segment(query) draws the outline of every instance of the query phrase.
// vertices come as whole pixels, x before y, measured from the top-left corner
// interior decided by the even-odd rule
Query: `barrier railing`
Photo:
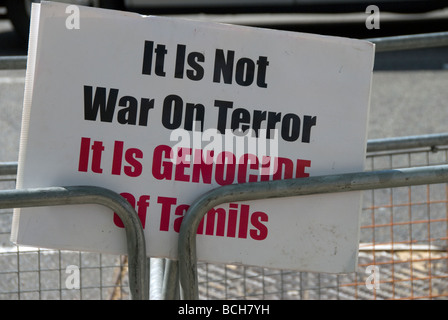
[[[400,137],[369,140],[367,144],[367,152],[371,153],[376,152],[381,152],[385,151],[409,149],[421,148],[425,148],[429,147],[433,151],[437,150],[437,147],[441,145],[448,145],[448,133],[441,133],[439,134],[431,134],[414,136],[410,136]]]
[[[197,200],[190,210],[188,217],[183,225],[179,241],[180,277],[182,285],[182,296],[188,298],[197,298],[197,276],[194,271],[197,265],[187,261],[195,261],[195,247],[194,234],[187,231],[196,229],[194,225],[201,220],[202,215],[212,207],[227,201],[232,201],[283,196],[291,196],[305,194],[361,190],[433,183],[446,182],[446,165],[407,169],[379,171],[291,180],[261,183],[257,184],[233,185],[220,188],[207,193]],[[48,188],[29,190],[14,190],[0,191],[0,208],[28,206],[65,204],[101,201],[103,205],[110,206],[109,202],[113,199],[126,206],[124,214],[128,215],[134,210],[121,197],[105,189],[94,187],[68,187],[64,188]],[[179,297],[179,266],[177,261],[163,259],[151,258],[151,275],[150,296],[155,299],[174,299]],[[442,146],[448,145],[448,134],[432,134],[428,135],[400,137],[374,140],[368,141],[367,152],[380,154],[389,151],[424,148],[434,153]],[[130,257],[135,256],[129,260],[131,289],[133,297],[147,298],[131,287],[148,288],[144,250],[136,253],[132,243],[136,243],[134,231],[129,231],[129,247]],[[17,162],[0,163],[0,176],[15,175],[17,170]],[[141,242],[142,236],[137,230],[138,237]]]
[[[412,35],[406,35],[387,37],[377,38],[373,38],[367,39],[367,40],[376,44],[375,52],[381,52],[403,50],[417,49],[435,47],[448,46],[448,32],[437,32],[433,33],[429,33]]]
[[[308,178],[260,182],[225,186],[212,190],[195,201],[186,215],[179,234],[179,261],[151,258],[151,298],[156,299],[176,299],[180,296],[184,299],[198,299],[198,284],[195,233],[190,230],[197,230],[197,225],[208,210],[216,205],[231,201],[253,200],[263,198],[295,196],[300,195],[361,190],[366,190],[448,182],[448,165],[437,165],[403,169],[385,170]],[[48,188],[29,190],[8,190],[0,192],[0,208],[81,203],[98,203],[108,206],[118,213],[122,210],[128,212],[120,214],[126,216],[134,209],[119,196],[105,189],[94,187],[67,187],[63,188]],[[429,135],[370,140],[367,146],[367,151],[381,154],[391,150],[424,149],[431,153],[437,152],[441,146],[448,146],[448,134],[434,134]],[[127,234],[131,239],[128,243],[130,256],[129,263],[130,286],[133,298],[148,298],[148,281],[145,264],[147,260],[144,253],[144,242],[136,248],[132,245],[144,239],[140,229],[137,233],[137,240],[132,240],[134,232],[130,227]],[[17,163],[11,162],[0,164],[0,175],[14,175],[17,169]],[[117,208],[112,202],[118,201],[118,206],[124,205],[124,209]],[[125,223],[132,225],[138,221]],[[122,218],[124,222],[130,219]],[[135,211],[132,216],[136,217]]]
[[[363,192],[358,271],[350,274],[330,274],[261,268],[246,266],[213,264],[202,262],[198,262],[199,296],[203,299],[266,299],[446,299],[448,295],[447,285],[448,277],[447,269],[448,257],[448,210],[448,184],[435,182],[425,185],[412,185],[400,187],[391,187],[367,190]],[[412,171],[448,164],[448,134],[432,134],[428,135],[370,140],[367,147],[366,171],[387,171],[409,167]],[[368,288],[366,284],[369,278],[363,270],[373,266],[381,272],[381,288]]]
[[[448,182],[448,165],[417,168],[356,173],[284,180],[258,182],[223,186],[208,192],[196,200],[186,213],[180,229],[178,247],[179,269],[181,288],[181,296],[186,300],[199,299],[198,286],[196,244],[196,232],[200,222],[206,213],[215,206],[232,201],[242,201],[306,195],[364,190]]]

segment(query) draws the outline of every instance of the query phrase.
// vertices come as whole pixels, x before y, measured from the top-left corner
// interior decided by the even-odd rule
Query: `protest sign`
[[[176,259],[178,234],[183,215],[196,197],[213,188],[234,183],[295,178],[360,171],[364,169],[367,123],[374,52],[374,45],[365,41],[154,16],[77,6],[73,12],[68,5],[44,1],[33,5],[17,188],[77,185],[92,185],[106,187],[122,195],[135,207],[144,228],[149,256]],[[207,213],[197,232],[198,258],[204,261],[242,264],[310,271],[333,272],[352,272],[357,262],[361,192],[345,193],[228,203],[215,208]],[[107,209],[93,205],[67,206],[15,209],[12,240],[22,245],[122,254],[126,254],[126,241],[121,220]],[[70,23],[74,13],[80,17],[76,24]]]

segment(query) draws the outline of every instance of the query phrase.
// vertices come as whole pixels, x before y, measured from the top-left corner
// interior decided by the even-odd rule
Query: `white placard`
[[[232,183],[326,175],[360,171],[364,169],[367,123],[374,52],[374,44],[358,40],[151,16],[78,6],[43,1],[33,5],[33,11],[19,163],[18,188],[78,185],[102,186],[121,194],[135,207],[143,224],[147,243],[148,256],[176,259],[178,231],[184,214],[195,198],[213,188]],[[360,192],[227,203],[206,214],[197,235],[198,259],[213,262],[238,263],[267,267],[326,272],[352,272],[356,267],[359,236]],[[126,237],[119,220],[109,209],[94,205],[67,206],[15,209],[12,240],[22,245],[126,254]]]

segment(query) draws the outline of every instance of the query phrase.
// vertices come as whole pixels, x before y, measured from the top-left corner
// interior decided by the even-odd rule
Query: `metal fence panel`
[[[220,265],[205,263],[198,263],[199,299],[348,299],[364,300],[379,299],[448,299],[448,183],[437,183],[417,186],[407,186],[363,191],[363,206],[361,216],[360,247],[358,271],[354,273],[341,275],[284,270],[232,265]],[[367,162],[367,171],[443,165],[448,163],[448,147],[447,134],[369,141]],[[374,274],[380,278],[374,281]]]
[[[12,209],[0,209],[0,300],[50,299],[63,300],[87,300],[130,299],[127,257],[84,252],[45,249],[16,246],[10,243],[10,230],[12,218]],[[79,268],[79,287],[66,285],[71,273],[67,273],[71,265]]]
[[[202,299],[448,299],[448,183],[423,183],[423,185],[364,190],[361,218],[359,272],[341,275],[271,269],[238,265],[198,264],[198,296]],[[0,265],[0,299],[129,299],[128,257],[92,253],[16,247],[9,243],[12,214],[11,209],[0,209]],[[435,168],[445,168],[448,161],[448,135],[430,135],[426,136],[368,141],[367,171],[373,171],[403,168],[420,168],[429,171]],[[177,263],[167,260],[151,259],[151,279],[152,299],[177,298]],[[3,189],[15,189],[15,163],[8,163],[3,168],[0,182]],[[67,283],[69,266],[79,267],[81,277],[80,288],[71,288]],[[380,275],[378,282],[374,283],[372,276],[375,271]],[[431,182],[440,182],[442,177],[436,174]]]
[[[0,209],[45,206],[82,204],[97,204],[106,206],[118,215],[124,223],[125,227],[128,252],[128,277],[131,294],[133,299],[148,299],[149,289],[148,283],[149,279],[147,266],[145,237],[137,214],[132,206],[123,198],[117,194],[107,189],[89,186],[71,186],[69,187],[58,187],[14,190],[6,190],[0,191]],[[42,272],[38,272],[39,281],[33,281],[41,285],[48,284],[48,281],[41,281]],[[40,265],[41,256],[40,253],[37,257]],[[33,282],[25,281],[25,285]],[[19,280],[18,287],[22,284]],[[79,266],[76,266],[76,270],[79,270]],[[25,273],[28,275],[35,273]]]

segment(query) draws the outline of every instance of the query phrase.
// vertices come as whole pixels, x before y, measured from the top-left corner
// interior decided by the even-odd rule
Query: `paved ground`
[[[419,70],[415,71],[400,71],[396,72],[384,71],[374,72],[371,101],[370,119],[369,124],[368,139],[384,138],[397,136],[418,135],[424,134],[448,132],[447,120],[448,118],[448,107],[447,105],[448,93],[446,89],[448,84],[448,70]]]

